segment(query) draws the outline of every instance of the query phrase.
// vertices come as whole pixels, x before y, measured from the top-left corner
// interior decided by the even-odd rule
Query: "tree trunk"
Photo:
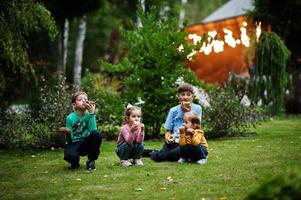
[[[64,24],[62,24],[60,35],[59,44],[59,62],[58,69],[59,73],[65,74],[66,70],[67,56],[68,47],[69,29],[69,20],[67,19],[66,18]]]
[[[187,0],[181,0],[181,7],[179,17],[179,28],[183,28],[183,24],[185,17],[185,6],[187,2]]]
[[[80,20],[79,24],[78,35],[76,44],[75,57],[75,61],[73,73],[73,83],[74,87],[78,90],[81,89],[81,78],[82,66],[82,62],[84,46],[84,42],[86,31],[86,16],[83,16]]]
[[[140,2],[143,13],[145,13],[145,0],[140,0]],[[141,27],[144,25],[142,25],[140,17],[138,15],[137,20],[137,27]]]

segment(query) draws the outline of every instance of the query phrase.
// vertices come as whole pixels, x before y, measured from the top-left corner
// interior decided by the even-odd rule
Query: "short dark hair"
[[[187,83],[183,83],[181,84],[180,84],[177,90],[177,93],[185,92],[188,91],[192,93],[194,93],[193,90],[193,86]]]
[[[72,96],[72,101],[71,99],[72,103],[75,103],[76,101],[77,96],[82,95],[82,94],[86,96],[87,96],[88,99],[88,95],[84,92],[82,91],[79,91],[75,92]]]

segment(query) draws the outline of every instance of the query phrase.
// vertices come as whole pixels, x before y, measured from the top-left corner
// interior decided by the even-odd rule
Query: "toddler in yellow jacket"
[[[207,162],[208,148],[208,144],[204,135],[204,131],[200,130],[200,125],[201,121],[200,118],[197,113],[191,112],[187,112],[184,114],[183,123],[183,127],[180,128],[180,141],[179,139],[180,153],[181,157],[178,161],[179,163],[183,163],[187,161],[188,160],[190,160],[199,164],[206,164]]]

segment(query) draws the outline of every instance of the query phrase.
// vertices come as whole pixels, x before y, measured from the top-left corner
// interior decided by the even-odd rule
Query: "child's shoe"
[[[87,170],[91,170],[89,171],[93,170],[96,170],[95,163],[94,161],[89,160],[86,162],[86,166]]]
[[[133,159],[133,164],[137,166],[143,166],[144,165],[141,159]]]
[[[120,163],[121,166],[124,167],[128,167],[132,165],[132,163],[127,160],[121,160]]]
[[[186,161],[184,158],[180,158],[177,162],[182,164],[183,163],[187,162]]]
[[[195,163],[199,164],[206,164],[207,163],[207,159],[201,159]]]

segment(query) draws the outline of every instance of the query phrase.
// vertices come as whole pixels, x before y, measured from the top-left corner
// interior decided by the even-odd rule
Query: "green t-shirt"
[[[66,137],[66,144],[78,141],[82,141],[90,135],[91,131],[96,130],[97,130],[96,125],[96,121],[95,114],[92,114],[92,115],[88,112],[86,112],[83,116],[79,116],[76,112],[73,112],[67,116],[66,121],[66,127],[70,129],[70,135]]]

